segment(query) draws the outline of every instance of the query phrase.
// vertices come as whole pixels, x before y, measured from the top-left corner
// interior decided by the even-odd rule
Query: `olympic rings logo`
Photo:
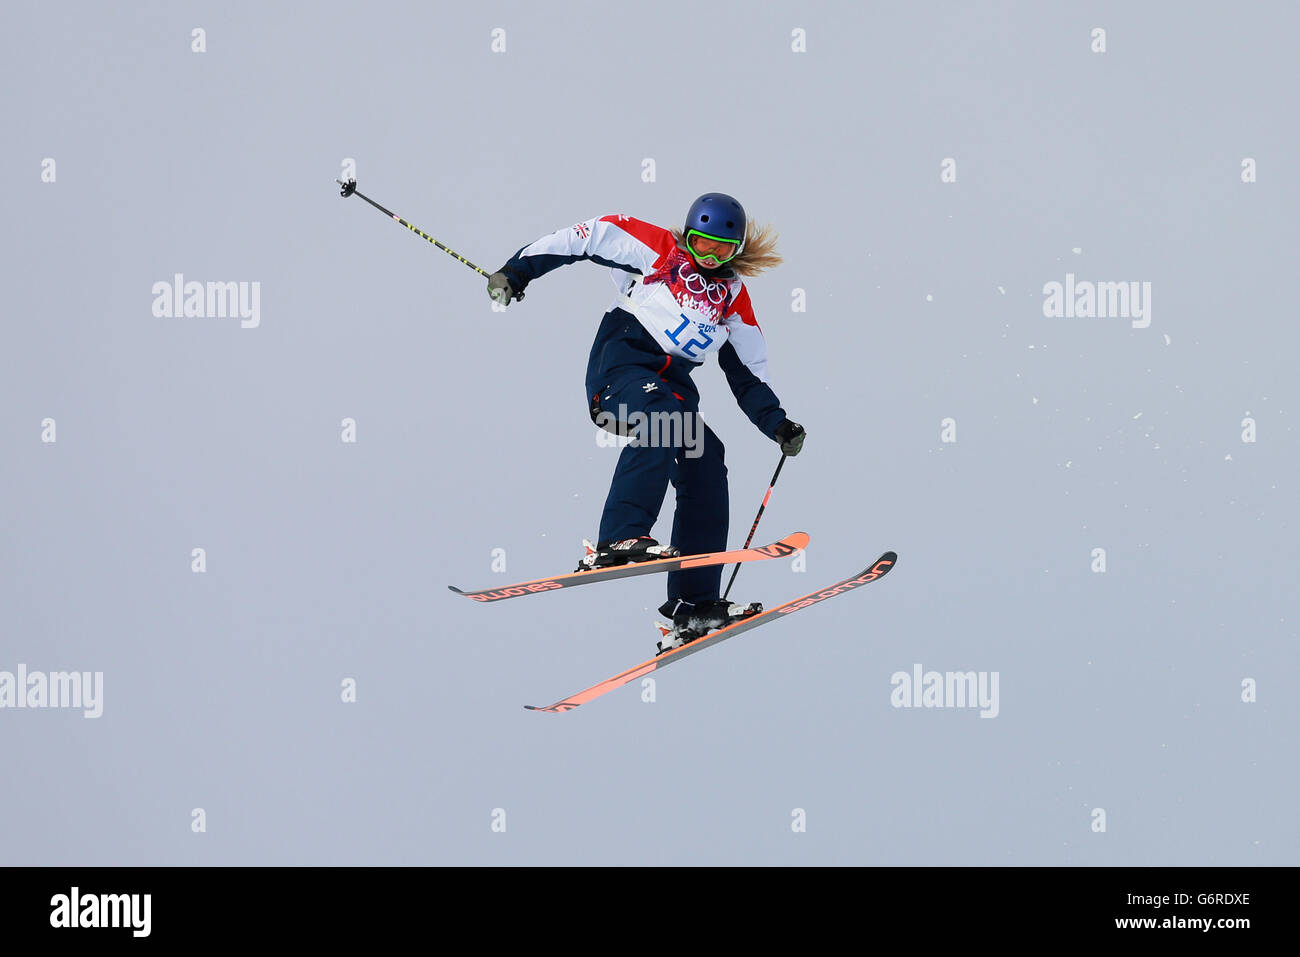
[[[679,272],[679,278],[688,292],[695,296],[705,295],[713,305],[721,305],[726,299],[729,291],[726,284],[708,280],[684,264]]]

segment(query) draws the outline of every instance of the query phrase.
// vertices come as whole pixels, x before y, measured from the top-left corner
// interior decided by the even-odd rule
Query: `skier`
[[[767,381],[766,347],[742,279],[780,264],[771,227],[753,227],[739,202],[724,193],[706,193],[691,203],[682,229],[667,229],[620,214],[592,219],[555,232],[519,249],[487,282],[488,295],[505,306],[523,292],[529,282],[562,265],[587,259],[608,267],[619,294],[602,319],[591,350],[586,375],[587,410],[598,427],[633,439],[622,449],[603,510],[596,546],[589,544],[579,570],[725,549],[729,516],[728,486],[723,443],[699,417],[699,394],[689,374],[714,352],[741,409],[760,431],[793,457],[802,449],[806,430],[788,418]],[[673,621],[659,645],[661,653],[762,610],[761,604],[737,605],[720,599],[722,565],[670,573],[667,577],[668,601],[658,610]],[[677,491],[670,545],[662,545],[650,536],[670,481]],[[670,442],[645,441],[644,422],[680,422],[680,427],[658,429],[657,436]]]

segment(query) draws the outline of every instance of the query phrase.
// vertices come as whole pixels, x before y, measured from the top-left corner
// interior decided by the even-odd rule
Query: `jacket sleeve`
[[[563,265],[588,259],[605,266],[642,274],[648,273],[661,266],[675,246],[675,240],[669,230],[620,214],[585,221],[556,231],[518,250],[501,268],[515,292],[522,292],[529,282]]]
[[[777,396],[767,383],[767,363],[765,342],[761,330],[754,317],[748,293],[743,287],[726,314],[729,333],[728,340],[719,351],[719,364],[741,409],[760,431],[769,438],[774,438],[774,431],[786,417]]]

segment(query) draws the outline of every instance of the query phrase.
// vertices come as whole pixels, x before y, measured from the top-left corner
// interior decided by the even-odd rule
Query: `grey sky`
[[[1295,6],[1199,4],[689,4],[668,0],[650,7],[600,4],[262,4],[15,7],[3,37],[5,336],[0,368],[0,669],[103,672],[103,712],[0,708],[0,751],[22,780],[0,792],[0,864],[1296,864],[1296,618],[1295,159]],[[634,684],[565,716],[527,713],[650,656],[663,581],[650,577],[480,607],[446,591],[569,571],[594,532],[617,451],[597,446],[581,388],[588,347],[613,290],[602,269],[582,263],[545,276],[504,314],[492,312],[480,277],[333,186],[350,157],[363,191],[490,271],[544,232],[614,211],[672,226],[699,192],[722,189],[781,231],[784,266],[749,282],[778,395],[809,441],[784,470],[757,537],[809,532],[806,572],[778,560],[742,570],[732,597],[773,605],[856,572],[889,547],[901,560],[885,581],[712,648],[661,674],[652,705]],[[704,415],[728,446],[734,544],[742,542],[780,452],[741,415],[714,363],[698,372]],[[927,670],[999,672],[1000,712],[891,707],[891,675],[919,664]],[[1152,283],[1151,323],[1043,316],[1044,284],[1083,281]],[[151,288],[179,273],[191,281],[260,283],[260,320],[154,317]],[[357,680],[357,703],[339,701],[343,679]],[[357,443],[341,442],[342,419],[357,421]],[[190,572],[194,547],[206,549],[207,572]]]

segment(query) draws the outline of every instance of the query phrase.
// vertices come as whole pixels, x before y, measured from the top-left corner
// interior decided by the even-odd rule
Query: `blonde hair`
[[[782,264],[783,259],[776,251],[777,232],[771,225],[758,226],[751,221],[746,223],[746,236],[742,251],[725,265],[731,268],[741,277],[750,277]],[[671,231],[680,248],[687,249],[683,231],[676,227],[672,227]]]

